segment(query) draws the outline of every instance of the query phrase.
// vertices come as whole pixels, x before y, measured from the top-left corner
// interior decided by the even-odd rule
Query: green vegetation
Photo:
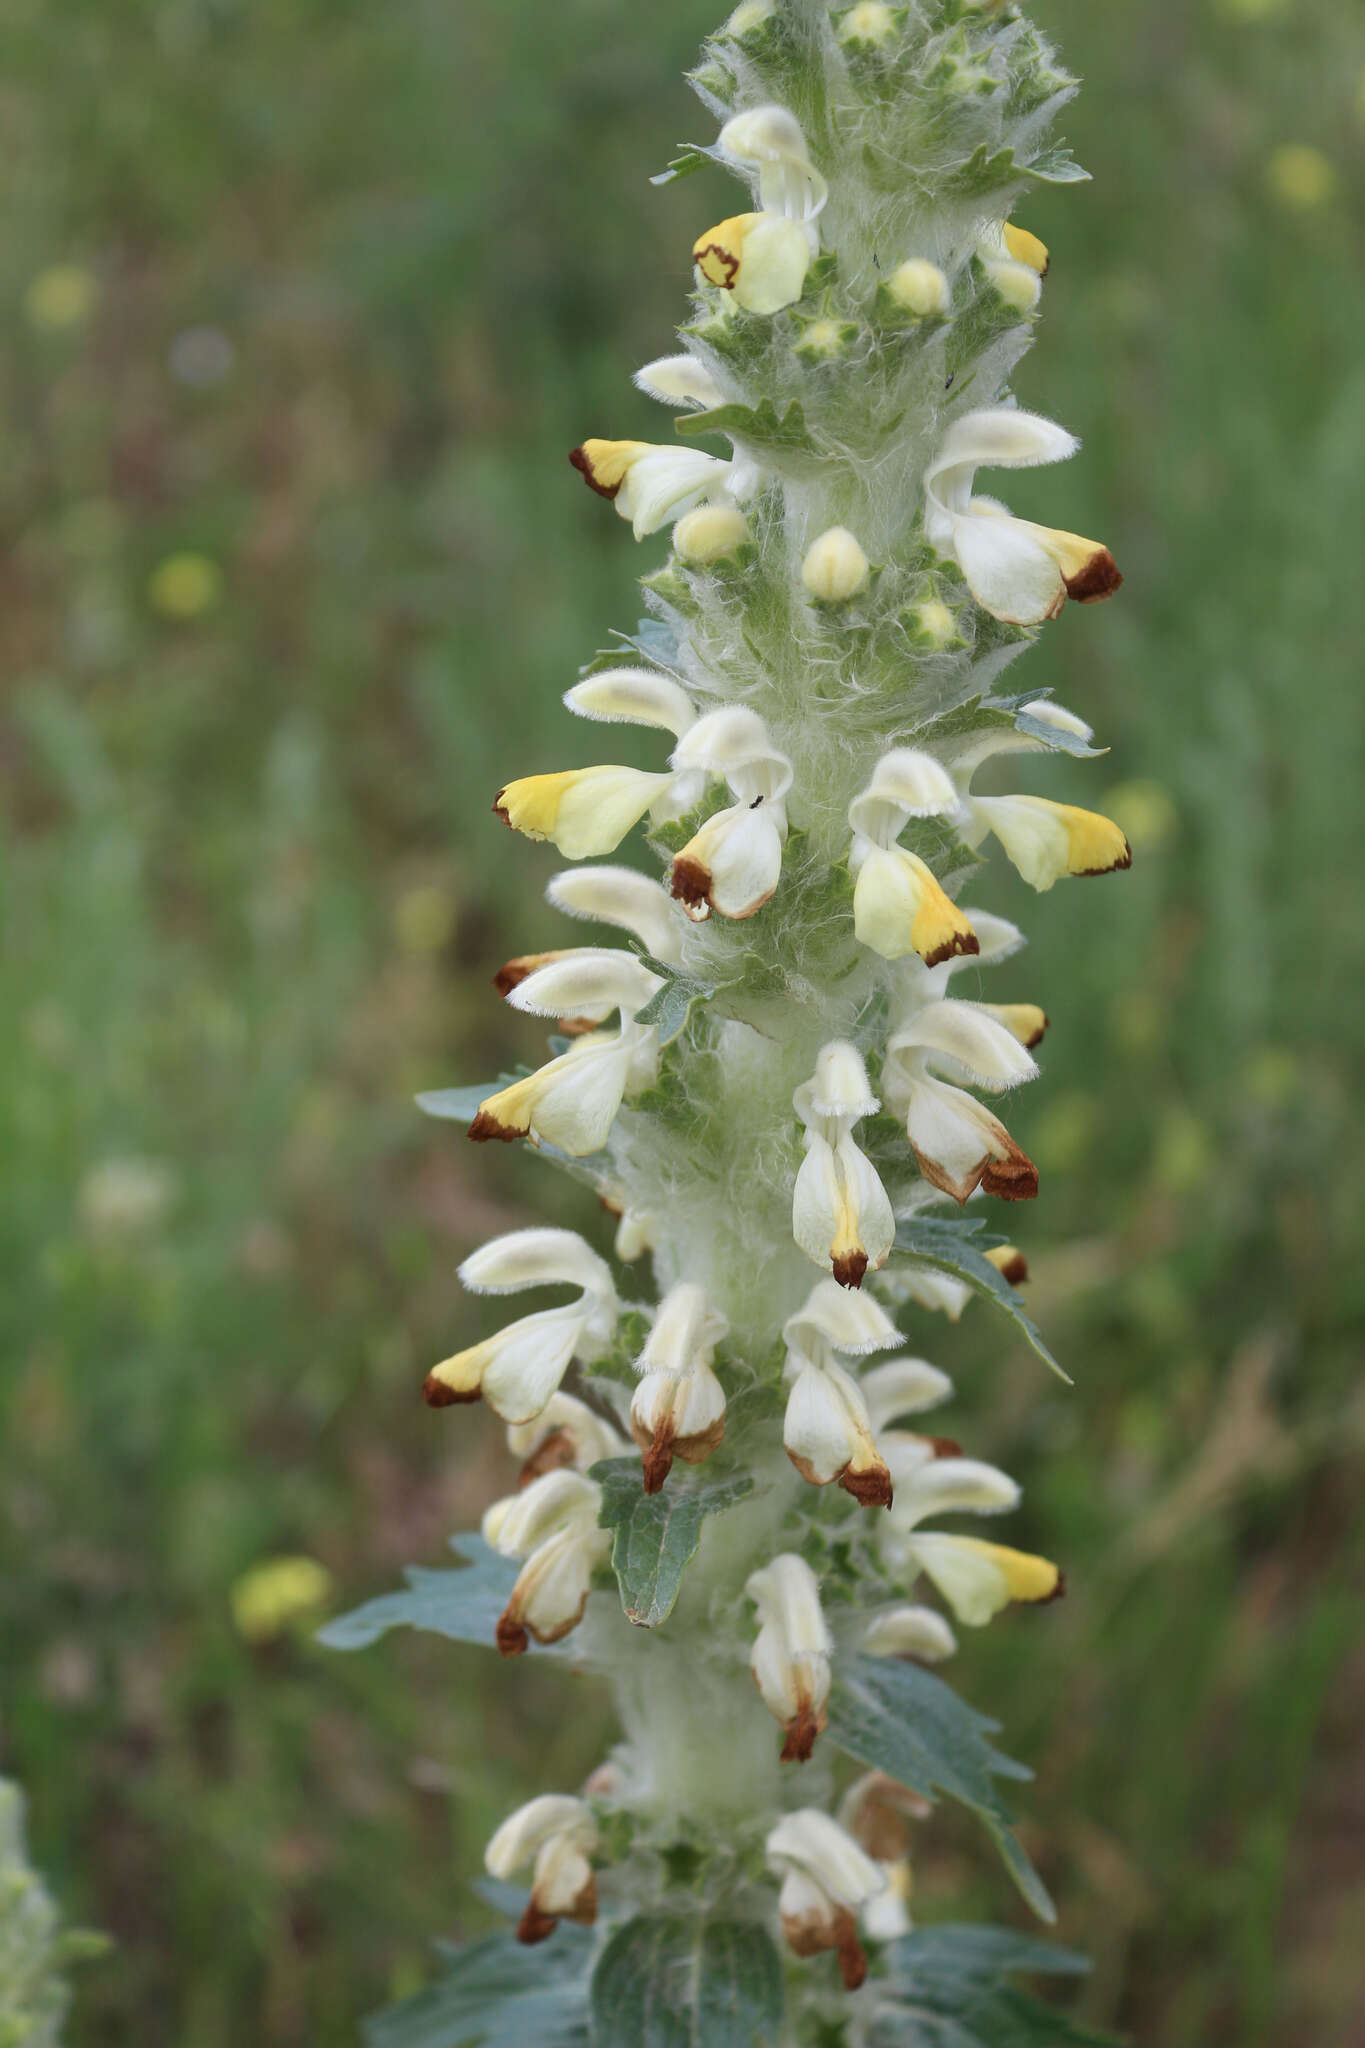
[[[32,1852],[70,1918],[109,1930],[118,1949],[80,1979],[73,2043],[347,2044],[362,2013],[422,1981],[428,1940],[488,1924],[465,1884],[493,1820],[536,1782],[568,1786],[599,1754],[594,1694],[566,1721],[560,1680],[414,1635],[345,1659],[311,1641],[318,1616],[388,1587],[507,1486],[501,1432],[467,1413],[455,1432],[419,1403],[421,1376],[472,1324],[453,1269],[471,1243],[524,1218],[530,1175],[410,1108],[413,1093],[492,1072],[513,1028],[486,980],[503,958],[561,934],[487,810],[505,775],[561,765],[560,695],[606,616],[629,627],[642,552],[588,501],[563,452],[583,435],[660,432],[627,373],[666,345],[691,241],[733,195],[712,169],[660,192],[646,178],[708,123],[675,81],[714,16],[714,0],[644,10],[619,0],[272,0],[5,0],[3,309],[6,948],[1,995],[0,1764],[28,1793]],[[940,1347],[982,1420],[972,1439],[1026,1482],[1026,1542],[1068,1564],[1072,1598],[972,1639],[953,1678],[1007,1714],[1010,1749],[1039,1765],[1025,1842],[1059,1903],[1065,1941],[1099,1959],[1079,2012],[1156,2048],[1344,2040],[1358,1977],[1361,1666],[1348,1662],[1361,1561],[1358,1347],[1365,1178],[1349,1112],[1362,1054],[1358,872],[1365,402],[1359,204],[1365,184],[1365,27],[1335,0],[1158,0],[1130,9],[1038,0],[1087,90],[1064,126],[1094,185],[1046,191],[1020,216],[1052,246],[1044,347],[1015,379],[1021,396],[1086,438],[1066,485],[1067,522],[1111,540],[1129,584],[1102,616],[1070,608],[1028,664],[1114,748],[1112,789],[1048,763],[1046,786],[1118,816],[1136,859],[1064,966],[1078,923],[1032,901],[1012,995],[1070,992],[1013,1131],[1045,1174],[1037,1211],[1011,1220],[1034,1267],[1030,1309],[1077,1385],[1069,1392],[982,1308]],[[944,1815],[925,1836],[917,1892],[926,1919],[1009,1911],[1009,1889]],[[534,1203],[595,1232],[591,1208],[537,1176]],[[1055,516],[1054,479],[1018,479],[1012,509]]]

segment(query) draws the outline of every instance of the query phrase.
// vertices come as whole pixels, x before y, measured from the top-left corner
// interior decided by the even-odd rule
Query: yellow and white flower
[[[887,1506],[892,1498],[890,1472],[877,1447],[860,1387],[835,1355],[858,1356],[895,1346],[900,1335],[880,1305],[861,1293],[849,1293],[831,1279],[817,1282],[803,1308],[784,1325],[783,1335],[788,1351],[786,1374],[792,1383],[784,1421],[784,1447],[801,1476],[817,1486],[836,1482],[864,1506]]]
[[[1029,467],[1067,459],[1079,447],[1075,437],[1053,423],[1021,409],[997,407],[966,414],[952,424],[925,475],[925,529],[932,544],[957,562],[976,601],[1001,621],[1028,626],[1057,616],[1067,597],[1089,603],[1112,595],[1123,581],[1108,549],[1099,543],[1019,519],[993,499],[972,495],[977,467]]]
[[[813,253],[810,233],[803,223],[777,212],[753,211],[724,219],[699,236],[691,249],[694,263],[703,280],[729,293],[734,303],[745,311],[769,316],[800,300]]]
[[[858,1916],[887,1889],[887,1874],[832,1817],[813,1807],[786,1813],[766,1837],[765,1850],[770,1869],[781,1879],[779,1910],[784,1938],[794,1953],[803,1957],[829,1950],[835,1950],[846,1989],[856,1990],[866,1979],[868,1961],[858,1937]]]
[[[1046,247],[1037,236],[1008,222],[998,221],[984,224],[978,234],[977,255],[993,287],[1007,303],[1022,312],[1031,311],[1039,302],[1042,282],[1049,269],[1049,255]]]
[[[621,1022],[618,1032],[590,1030],[565,1052],[531,1074],[484,1099],[468,1129],[476,1143],[527,1136],[535,1143],[548,1142],[570,1157],[585,1157],[601,1149],[625,1097],[652,1085],[658,1070],[657,1030],[634,1020],[662,982],[632,954],[609,948],[574,949],[534,970],[513,987],[505,1000],[522,1011],[594,1024],[619,1009]]]
[[[745,707],[728,707],[703,716],[681,737],[672,758],[676,774],[723,778],[736,802],[710,816],[673,861],[672,892],[695,921],[703,920],[713,912],[739,920],[754,915],[777,889],[788,826],[785,798],[794,777],[788,757],[776,748],[761,717]]]
[[[602,1489],[582,1474],[571,1469],[552,1469],[535,1478],[517,1493],[493,1503],[482,1518],[483,1539],[501,1555],[524,1562],[496,1629],[495,1642],[503,1657],[524,1654],[530,1637],[543,1644],[554,1643],[570,1633],[583,1617],[594,1571],[610,1557],[611,1535],[597,1525]]]
[[[997,1468],[965,1458],[906,1459],[903,1466],[892,1451],[897,1493],[882,1544],[892,1569],[925,1573],[946,1601],[959,1623],[981,1627],[1011,1601],[1041,1603],[1060,1597],[1065,1583],[1056,1565],[1046,1559],[978,1539],[920,1528],[926,1518],[947,1513],[997,1514],[1017,1507],[1020,1496],[1016,1483]]]
[[[933,1185],[962,1204],[976,1188],[1013,1200],[1030,1198],[1037,1193],[1037,1171],[996,1118],[964,1090],[967,1085],[1000,1091],[1037,1077],[1037,1066],[1015,1035],[981,1006],[945,998],[926,1004],[888,1040],[882,1083],[889,1108],[904,1120],[921,1172]]]
[[[883,1266],[894,1242],[895,1219],[891,1204],[877,1173],[851,1136],[853,1124],[878,1110],[861,1057],[848,1041],[833,1041],[818,1054],[815,1075],[795,1092],[794,1105],[805,1126],[805,1156],[796,1178],[793,1197],[793,1236],[808,1257],[832,1272],[840,1287],[859,1288],[866,1272]]]
[[[747,1579],[745,1592],[757,1607],[759,1627],[749,1662],[764,1703],[786,1733],[781,1761],[808,1761],[815,1741],[826,1725],[832,1641],[821,1610],[818,1580],[803,1559],[795,1553],[782,1553]]]
[[[1131,867],[1132,853],[1122,828],[1103,815],[1033,795],[970,798],[967,835],[974,844],[989,833],[995,835],[1013,866],[1036,891],[1046,892],[1063,876],[1096,876]]]
[[[925,1360],[908,1356],[887,1361],[864,1373],[860,1383],[870,1422],[875,1432],[879,1432],[903,1417],[939,1406],[951,1399],[954,1390],[950,1377]]]
[[[561,1390],[553,1394],[543,1410],[532,1420],[507,1426],[507,1450],[522,1462],[518,1483],[521,1488],[545,1474],[568,1466],[584,1474],[598,1461],[622,1455],[628,1446],[615,1428],[582,1401]]]
[[[570,461],[596,493],[613,502],[618,515],[632,523],[635,539],[640,540],[704,501],[725,500],[746,502],[758,478],[751,466],[683,446],[590,438],[570,452]]]
[[[854,877],[854,919],[857,938],[886,959],[896,960],[914,951],[929,967],[979,950],[979,940],[965,914],[951,901],[923,859],[896,843],[911,819],[953,815],[959,807],[958,791],[946,769],[927,751],[896,748],[881,757],[867,786],[849,807],[848,819],[854,833],[848,866]]]
[[[711,1366],[716,1344],[729,1327],[725,1318],[712,1306],[701,1288],[685,1281],[670,1289],[656,1312],[651,1332],[636,1367],[641,1376],[631,1403],[631,1431],[643,1457],[643,1488],[648,1495],[660,1491],[676,1457],[695,1464],[710,1456],[724,1436],[726,1405],[725,1394]]]
[[[494,1239],[467,1258],[458,1271],[462,1284],[472,1292],[499,1294],[552,1285],[571,1285],[581,1290],[576,1301],[525,1317],[433,1368],[423,1390],[429,1405],[441,1406],[484,1399],[507,1423],[528,1423],[543,1413],[573,1358],[590,1364],[613,1338],[619,1307],[610,1269],[577,1233],[553,1228],[530,1228]]]
[[[597,1913],[596,1883],[590,1859],[598,1844],[598,1832],[590,1807],[581,1799],[558,1795],[544,1795],[519,1808],[501,1824],[485,1850],[485,1867],[491,1878],[506,1882],[528,1863],[535,1867],[531,1895],[517,1930],[517,1939],[531,1945],[549,1936],[561,1918],[592,1925]]]

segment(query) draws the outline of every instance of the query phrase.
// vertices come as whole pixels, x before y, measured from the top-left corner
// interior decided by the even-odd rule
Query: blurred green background
[[[563,454],[584,433],[659,434],[627,372],[669,346],[695,233],[734,201],[718,174],[656,193],[646,176],[710,126],[681,84],[716,0],[646,9],[615,0],[2,0],[0,241],[6,954],[0,1018],[1,1312],[0,1765],[27,1786],[35,1852],[71,1915],[114,1934],[118,1951],[82,1980],[74,2043],[347,2044],[360,2014],[421,1979],[428,1938],[479,1924],[465,1885],[494,1816],[528,1789],[571,1784],[601,1753],[603,1704],[594,1689],[413,1638],[346,1660],[272,1612],[271,1562],[302,1555],[327,1567],[337,1608],[384,1586],[505,1488],[509,1463],[486,1417],[425,1412],[420,1377],[471,1325],[453,1271],[470,1244],[541,1209],[599,1230],[574,1191],[510,1158],[475,1156],[409,1107],[415,1088],[489,1074],[510,1027],[486,981],[498,961],[556,931],[537,889],[556,862],[508,839],[487,811],[505,775],[580,758],[557,701],[580,661],[637,613],[631,579],[659,557],[587,499]],[[1129,576],[1120,600],[1050,627],[1025,673],[1093,720],[1113,754],[1076,772],[1050,762],[1029,786],[1114,809],[1136,847],[1131,876],[1036,902],[992,872],[992,905],[1025,918],[1034,944],[1011,989],[1052,1012],[1046,1076],[1014,1123],[1045,1173],[1045,1197],[1020,1224],[1038,1310],[1078,1383],[1068,1395],[973,1317],[925,1346],[959,1372],[973,1441],[1026,1481],[1026,1528],[1069,1568],[1073,1597],[1046,1617],[1008,1616],[963,1651],[954,1676],[1038,1766],[1027,1836],[1062,1904],[1064,1937],[1098,1957],[1085,2008],[1151,2048],[1363,2039],[1359,1960],[1365,1929],[1360,1338],[1365,1167],[1351,1100],[1362,1048],[1359,864],[1365,501],[1365,20],[1336,0],[1039,0],[1035,13],[1088,83],[1064,131],[1097,180],[1022,211],[1054,249],[1039,345],[1015,388],[1085,437],[1079,462],[1014,489],[1016,505],[1109,540]],[[923,1916],[1013,1911],[981,1844],[945,1814],[920,1858]]]

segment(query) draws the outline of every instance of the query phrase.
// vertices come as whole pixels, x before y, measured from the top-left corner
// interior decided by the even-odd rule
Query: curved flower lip
[[[571,917],[616,925],[636,936],[653,957],[672,967],[682,964],[682,927],[663,884],[634,870],[616,866],[595,866],[570,869],[552,877],[546,889],[546,900]]]
[[[576,948],[531,970],[507,993],[508,1005],[526,1013],[556,1018],[566,1016],[586,1019],[590,1027],[601,1023],[616,1010],[624,1020],[632,1020],[664,984],[662,978],[644,966],[635,954],[619,948]]]
[[[801,124],[789,110],[779,105],[769,104],[741,112],[727,120],[717,137],[720,151],[747,169],[757,167],[760,205],[764,209],[810,224],[814,252],[814,223],[828,201],[828,183],[812,166]]]
[[[953,423],[925,473],[925,529],[932,544],[955,559],[977,602],[999,619],[1019,625],[1036,625],[1057,615],[1068,596],[1085,603],[1111,595],[1123,581],[1108,549],[1083,537],[1017,519],[994,500],[971,493],[977,467],[1030,467],[1067,459],[1079,447],[1075,437],[1043,417],[1012,407],[995,407],[964,415]]]
[[[890,1060],[907,1053],[928,1067],[947,1064],[952,1080],[998,1092],[1037,1078],[1039,1068],[1017,1036],[982,1006],[946,996],[925,1004],[886,1044]]]
[[[772,803],[784,797],[792,786],[793,770],[789,757],[775,746],[764,719],[745,706],[728,706],[705,714],[681,734],[669,762],[675,771],[695,771],[723,777],[728,781],[744,776],[742,787],[735,787],[735,794]]]
[[[733,461],[685,447],[590,438],[570,453],[570,461],[596,493],[611,500],[620,516],[631,520],[637,541],[656,530],[670,518],[676,518],[717,491],[735,497],[749,487],[749,472]]]
[[[1104,815],[1039,797],[1016,795],[969,799],[969,812],[979,835],[994,833],[1017,872],[1038,892],[1046,892],[1062,877],[1094,877],[1132,867],[1132,851],[1122,830]]]
[[[765,1704],[784,1729],[785,1739],[780,1759],[785,1762],[808,1762],[816,1739],[825,1730],[832,1641],[820,1605],[818,1580],[799,1554],[781,1553],[766,1566],[750,1574],[745,1586],[746,1595],[756,1603],[760,1625],[751,1656],[751,1668]]]
[[[736,921],[752,917],[774,896],[780,879],[784,832],[777,805],[764,807],[762,797],[749,804],[734,805],[712,815],[672,861],[671,893],[695,922],[703,921],[713,910]]]
[[[947,894],[923,859],[897,844],[883,849],[858,836],[855,840],[850,864],[854,869],[854,926],[857,939],[887,960],[898,960],[913,952],[930,968],[979,952],[979,940],[967,916]]]
[[[633,380],[637,387],[660,402],[672,405],[692,404],[709,410],[723,402],[724,393],[708,368],[699,358],[688,353],[680,353],[652,360],[635,372]]]
[[[545,1141],[572,1158],[588,1157],[602,1149],[628,1088],[646,1086],[652,1074],[636,1070],[657,1066],[657,1036],[651,1028],[626,1023],[619,1033],[591,1032],[541,1068],[484,1099],[466,1134],[473,1142],[510,1142],[524,1136],[537,1145]]]
[[[614,852],[633,827],[672,790],[676,778],[668,773],[652,773],[617,764],[595,764],[588,767],[522,777],[507,783],[498,793],[492,809],[509,827],[534,840],[550,840],[566,858],[582,858]]]
[[[696,723],[697,713],[690,697],[674,679],[660,672],[633,667],[608,668],[577,683],[564,694],[563,703],[578,715],[599,722],[622,722],[662,728],[679,737]]]
[[[927,818],[953,814],[961,805],[954,779],[934,756],[920,749],[898,748],[881,756],[866,787],[849,805],[848,818],[851,828],[881,847],[889,848],[912,818]]]

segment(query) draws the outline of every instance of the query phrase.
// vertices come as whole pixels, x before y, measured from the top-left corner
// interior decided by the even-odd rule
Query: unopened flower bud
[[[903,310],[918,318],[944,318],[951,309],[951,293],[947,278],[937,266],[924,258],[904,261],[886,281],[886,288],[894,302]]]
[[[776,11],[776,0],[743,0],[743,4],[736,8],[725,24],[721,33],[736,40],[742,39],[771,19]]]
[[[677,522],[672,535],[674,551],[683,562],[691,566],[705,566],[734,555],[749,539],[749,527],[744,515],[735,508],[713,506],[696,508]]]
[[[855,5],[837,19],[836,36],[840,44],[877,48],[883,47],[895,32],[897,24],[895,11],[880,0],[861,0],[861,4]]]
[[[909,615],[913,631],[937,650],[946,649],[958,636],[958,622],[956,614],[941,600],[931,598],[921,602]]]
[[[807,551],[802,566],[802,580],[807,590],[819,603],[833,604],[844,603],[867,588],[870,572],[868,558],[854,536],[842,527],[834,527],[819,536]]]

